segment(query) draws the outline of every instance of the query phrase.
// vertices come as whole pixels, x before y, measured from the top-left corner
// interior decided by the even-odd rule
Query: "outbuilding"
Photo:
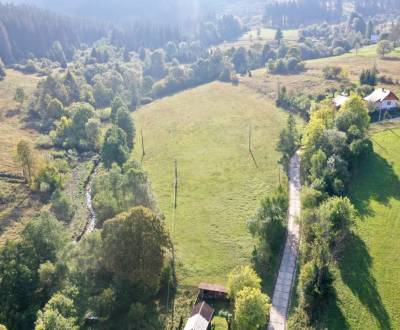
[[[227,289],[222,285],[217,284],[201,283],[200,283],[198,287],[199,289],[198,299],[203,300],[203,299],[208,300],[226,300],[228,295]]]
[[[391,91],[387,89],[383,88],[378,88],[380,89],[377,89],[371,94],[364,98],[364,100],[370,103],[374,104],[377,110],[387,110],[394,109],[399,107],[399,98]]]
[[[191,315],[186,324],[184,328],[184,330],[207,330],[211,329],[211,321],[213,317],[214,311],[214,309],[205,302],[203,301],[194,306]]]
[[[337,108],[339,108],[345,104],[348,100],[349,98],[348,96],[344,94],[339,94],[341,95],[337,95],[334,99],[333,97],[332,101]]]

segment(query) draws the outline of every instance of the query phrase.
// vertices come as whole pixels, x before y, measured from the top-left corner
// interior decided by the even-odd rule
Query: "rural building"
[[[187,322],[184,328],[184,330],[209,330],[211,327],[211,321],[213,317],[214,311],[215,310],[206,303],[205,301],[199,303],[194,306],[190,317]]]
[[[344,106],[344,104],[349,98],[348,96],[344,94],[339,94],[341,95],[338,95],[332,100],[334,104],[337,108],[340,108],[343,104]]]
[[[227,298],[227,291],[225,287],[221,285],[216,284],[200,283],[198,287],[199,289],[198,299],[202,300],[206,299],[207,300],[211,300],[215,299],[216,300],[226,300]]]
[[[373,93],[363,99],[367,101],[368,102],[374,104],[377,109],[380,110],[387,110],[397,108],[399,107],[399,99],[394,93],[389,90],[382,88],[378,88],[380,89],[376,89]]]

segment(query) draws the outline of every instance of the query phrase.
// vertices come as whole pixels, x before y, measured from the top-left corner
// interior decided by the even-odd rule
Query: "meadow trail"
[[[301,209],[300,194],[301,190],[300,169],[300,156],[296,153],[291,159],[289,169],[289,201],[288,224],[288,233],[276,283],[272,299],[272,304],[268,330],[282,330],[286,329],[287,316],[290,302],[291,293],[295,277],[296,269],[296,262],[298,254],[300,231],[300,227],[298,221]]]

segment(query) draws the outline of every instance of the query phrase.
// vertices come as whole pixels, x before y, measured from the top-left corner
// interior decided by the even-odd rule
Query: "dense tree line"
[[[265,10],[263,21],[269,26],[275,27],[292,28],[317,22],[326,21],[338,21],[342,18],[343,4],[343,0],[332,0],[328,1],[324,0],[292,0],[290,1],[286,0],[284,1],[273,1],[267,4]]]
[[[75,48],[77,48],[83,43],[91,43],[104,36],[106,31],[105,27],[82,19],[70,18],[28,6],[17,6],[0,4],[0,56],[6,64],[33,56],[38,57],[46,57],[54,42],[59,41],[61,47],[67,58],[71,59]]]
[[[300,266],[299,282],[297,287],[299,299],[297,309],[290,321],[290,327],[294,329],[303,329],[315,326],[320,318],[332,296],[333,291],[332,287],[333,279],[331,272],[334,259],[340,257],[340,253],[351,230],[355,217],[355,209],[346,195],[348,186],[351,181],[351,174],[357,164],[366,153],[370,152],[372,148],[367,133],[370,120],[367,107],[359,96],[353,95],[337,112],[330,103],[322,103],[312,110],[310,119],[306,127],[301,141],[302,157],[302,169],[305,185],[302,196],[302,213]],[[292,141],[297,134],[294,130],[287,129],[282,132],[280,142],[281,150],[289,156],[292,149],[287,141]]]
[[[356,11],[366,15],[368,15],[372,16],[378,13],[387,12],[394,12],[399,11],[400,5],[400,1],[398,0],[378,0],[376,1],[372,0],[356,0],[358,1],[353,1]]]

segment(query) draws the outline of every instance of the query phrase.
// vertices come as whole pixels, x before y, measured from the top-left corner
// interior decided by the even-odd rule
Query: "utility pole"
[[[142,162],[145,156],[144,140],[143,137],[143,131],[141,128],[141,136],[142,152]]]
[[[175,160],[174,163],[174,191],[172,221],[172,260],[172,278],[175,278],[175,249],[174,245],[175,237],[175,219],[177,206],[178,186],[178,171],[177,160]],[[172,307],[172,312],[171,329],[175,328],[174,327],[174,317],[175,299],[175,295],[173,296]],[[167,296],[167,311],[169,310],[169,306],[170,286],[170,281],[168,281]]]
[[[251,132],[252,134],[251,129],[251,125],[249,125],[249,133],[248,144],[248,148],[251,153]]]

